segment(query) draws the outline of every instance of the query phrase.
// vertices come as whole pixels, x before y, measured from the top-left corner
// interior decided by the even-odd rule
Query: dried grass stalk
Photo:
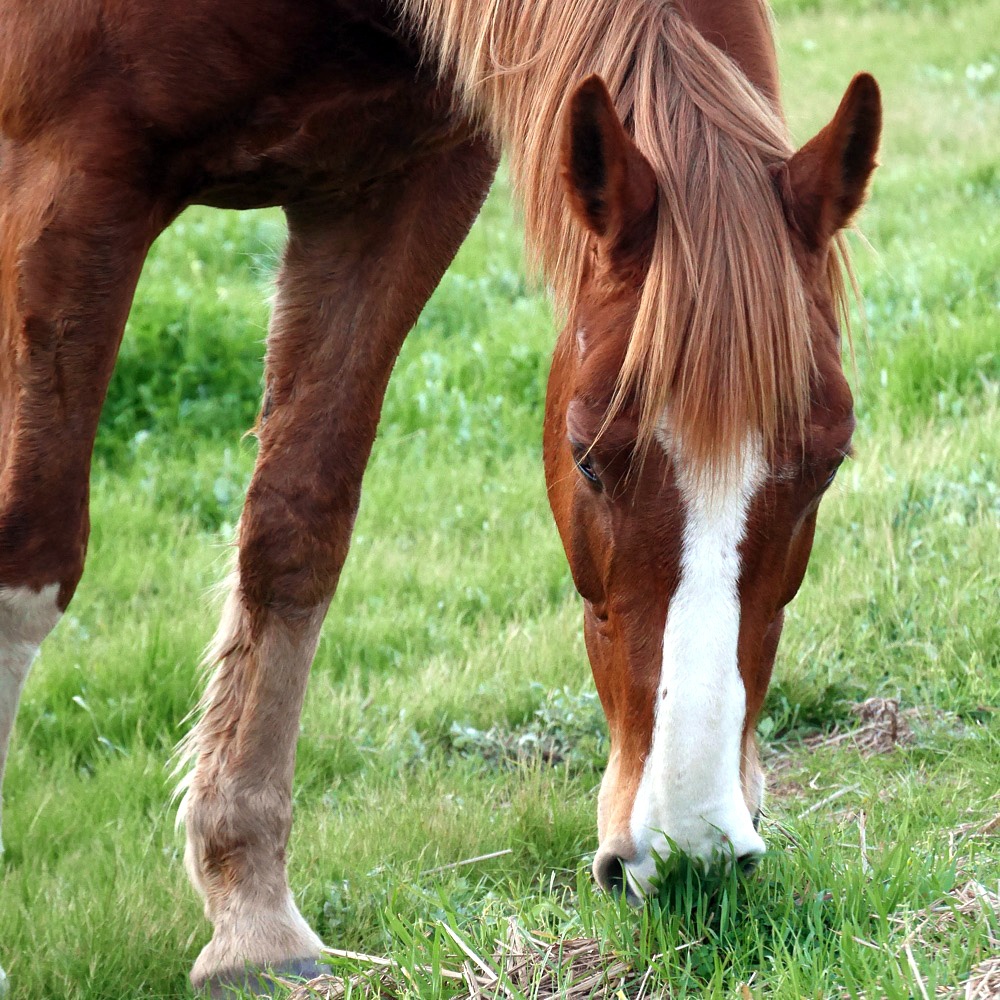
[[[512,917],[490,960],[475,953],[469,944],[451,928],[443,927],[463,954],[461,970],[440,969],[439,973],[444,977],[463,984],[465,988],[454,1000],[478,1000],[527,995],[536,1000],[593,1000],[605,997],[623,1000],[646,1000],[650,974],[635,975],[627,962],[602,954],[598,940],[581,938],[545,942],[523,931]],[[411,993],[413,975],[431,973],[427,966],[408,970],[387,958],[351,953],[332,953],[370,967],[371,971],[344,976],[326,975],[295,987],[289,1000],[343,1000],[349,991],[359,1000],[378,997],[395,1000]]]
[[[851,706],[852,713],[858,718],[860,725],[846,730],[839,729],[804,740],[805,744],[812,748],[835,747],[846,743],[855,746],[865,757],[893,752],[898,748],[916,744],[914,725],[944,722],[959,728],[959,721],[949,713],[926,707],[913,707],[901,710],[898,699],[875,697]]]
[[[911,942],[919,945],[926,950],[934,949],[943,937],[951,933],[958,921],[974,922],[980,920],[987,920],[988,937],[994,956],[985,960],[972,969],[968,978],[963,984],[939,986],[935,996],[941,1000],[1000,1000],[1000,938],[994,930],[1000,923],[1000,885],[993,889],[973,879],[968,879],[934,904],[916,913],[895,920],[909,928],[905,946],[913,968]],[[921,992],[925,989],[924,981],[917,978]]]
[[[980,963],[972,972],[960,994],[955,994],[956,998],[960,997],[964,1000],[1000,1000],[1000,955]]]

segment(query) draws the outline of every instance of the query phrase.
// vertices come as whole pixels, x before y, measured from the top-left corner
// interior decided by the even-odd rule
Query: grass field
[[[520,232],[503,182],[408,341],[390,388],[351,553],[321,641],[306,705],[297,768],[290,876],[303,912],[330,945],[456,969],[464,961],[445,924],[487,956],[509,920],[554,939],[594,935],[672,998],[926,997],[954,989],[1000,951],[1000,921],[987,892],[1000,893],[1000,831],[987,825],[1000,811],[1000,34],[1000,0],[784,0],[777,6],[785,99],[795,136],[803,141],[830,117],[853,71],[868,68],[883,84],[886,124],[882,163],[863,225],[873,251],[854,241],[870,333],[857,336],[858,453],[824,504],[811,568],[790,614],[761,728],[773,774],[764,835],[772,851],[755,873],[699,894],[689,873],[638,914],[595,892],[588,873],[606,737],[581,638],[580,610],[545,502],[540,453],[542,401],[554,323],[546,301],[522,277]],[[167,760],[200,687],[197,665],[218,613],[205,593],[223,575],[255,444],[239,437],[256,415],[268,291],[282,237],[281,215],[189,211],[156,245],[146,268],[103,422],[93,480],[93,533],[86,577],[66,617],[44,647],[25,691],[6,782],[5,854],[0,861],[0,956],[15,998],[186,997],[186,972],[210,932],[181,868]],[[908,744],[871,755],[831,735],[857,725],[850,704],[874,696],[900,699],[914,734]],[[414,978],[413,996],[450,995],[437,971]],[[506,848],[510,854],[468,866],[437,868]]]

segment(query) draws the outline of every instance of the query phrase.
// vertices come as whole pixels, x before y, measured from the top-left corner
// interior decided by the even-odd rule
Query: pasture
[[[589,675],[577,599],[545,500],[540,451],[543,393],[556,322],[543,294],[523,276],[520,227],[502,173],[480,220],[407,342],[390,386],[349,558],[313,667],[298,754],[289,874],[302,912],[330,946],[392,957],[414,972],[412,996],[449,996],[460,987],[440,975],[466,961],[448,927],[480,955],[491,956],[511,917],[546,941],[594,936],[647,979],[646,996],[746,998],[958,996],[1000,951],[1000,456],[1000,0],[781,0],[777,5],[785,106],[800,141],[828,120],[853,72],[867,68],[880,81],[887,115],[880,170],[861,225],[873,249],[852,240],[867,322],[855,321],[856,452],[824,503],[809,573],[790,611],[761,727],[771,777],[764,833],[770,852],[755,873],[700,888],[693,872],[675,872],[649,910],[636,913],[592,888],[596,790],[607,755],[603,718]],[[249,428],[259,404],[266,302],[284,231],[280,213],[235,214],[190,210],[152,248],[104,414],[93,471],[92,535],[84,583],[35,665],[22,702],[6,779],[0,886],[0,959],[18,1000],[187,997],[187,970],[210,932],[181,868],[182,836],[175,831],[169,759],[200,689],[198,661],[218,618],[209,590],[227,571],[230,541],[255,453]],[[897,739],[866,727],[851,705],[872,698],[899,699]]]

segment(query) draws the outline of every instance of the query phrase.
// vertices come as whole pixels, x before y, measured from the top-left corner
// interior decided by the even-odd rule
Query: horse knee
[[[356,505],[349,500],[343,504],[305,490],[282,492],[258,487],[249,497],[240,532],[239,551],[240,585],[249,602],[257,607],[271,609],[285,617],[297,617],[327,603],[335,588],[347,553]]]
[[[63,610],[59,602],[60,585],[55,583],[36,588],[27,585],[13,586],[0,584],[0,665],[13,655],[24,655],[30,651],[32,655],[57,622]]]
[[[6,503],[0,503],[0,588],[25,588],[35,591],[57,584],[56,600],[60,610],[65,610],[82,575],[89,533],[88,492],[86,478],[63,470],[63,481],[59,490],[39,489],[37,480],[58,481],[59,473],[51,462],[43,473],[19,458],[8,470],[9,475],[0,477],[0,496],[6,496]]]
[[[66,607],[82,573],[84,543],[77,543],[77,530],[57,532],[51,523],[43,524],[30,504],[25,504],[25,518],[0,506],[0,687],[12,685],[12,678],[19,676],[22,681],[42,641],[54,627]]]
[[[19,549],[24,560],[20,568],[4,547],[4,535],[0,532],[0,551],[4,552],[0,573],[0,780],[2,778],[7,746],[21,690],[32,663],[42,642],[60,619],[80,573],[73,569],[67,574],[51,571],[38,572],[30,559],[30,550]]]

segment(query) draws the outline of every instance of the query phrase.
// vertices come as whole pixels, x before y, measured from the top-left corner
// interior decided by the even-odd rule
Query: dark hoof
[[[291,987],[330,973],[330,968],[310,957],[284,962],[264,970],[249,968],[228,970],[211,976],[197,991],[198,995],[216,1000],[235,1000],[250,997],[274,997],[283,995]]]

